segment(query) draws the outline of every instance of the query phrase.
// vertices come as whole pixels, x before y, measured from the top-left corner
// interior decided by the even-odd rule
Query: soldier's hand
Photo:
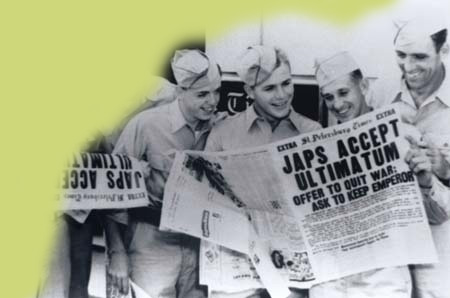
[[[433,175],[431,171],[432,168],[430,160],[426,154],[426,150],[425,150],[413,145],[411,149],[406,153],[405,160],[409,167],[411,171],[415,173],[418,180],[419,186],[426,188],[430,188],[432,184],[432,177]]]
[[[155,196],[159,198],[163,198],[165,184],[169,173],[167,172],[155,169],[151,169],[149,177],[146,181],[147,185],[147,189]]]
[[[107,271],[107,276],[110,281],[113,285],[119,289],[120,293],[127,295],[129,290],[129,271],[128,260],[127,256],[125,252],[111,252],[110,255],[109,265]]]
[[[450,165],[446,158],[446,156],[436,147],[432,145],[430,145],[426,151],[426,155],[430,160],[432,167],[432,171],[440,178],[446,180],[450,179]]]
[[[149,163],[145,161],[141,160],[140,159],[139,164],[140,165],[143,175],[144,175],[144,179],[147,179],[149,177],[151,169]]]

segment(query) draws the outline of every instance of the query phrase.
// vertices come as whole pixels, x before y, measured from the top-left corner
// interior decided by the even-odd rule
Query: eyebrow
[[[397,50],[395,51],[397,55],[402,54],[400,55],[418,56],[429,57],[429,54],[425,52],[417,52],[409,53],[409,54],[399,50]]]

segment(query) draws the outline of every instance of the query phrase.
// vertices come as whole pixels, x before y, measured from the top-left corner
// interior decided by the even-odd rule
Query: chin
[[[343,123],[348,121],[354,118],[351,117],[353,116],[342,117],[335,114],[334,113],[335,118],[341,123]]]
[[[426,84],[424,84],[420,82],[408,82],[408,86],[412,89],[417,89],[421,88]]]
[[[205,114],[199,115],[197,117],[198,119],[203,121],[210,120],[212,118],[213,114],[213,113],[209,114]]]
[[[271,115],[275,118],[280,119],[285,117],[289,114],[289,110],[287,110],[282,112],[278,111],[271,113]]]

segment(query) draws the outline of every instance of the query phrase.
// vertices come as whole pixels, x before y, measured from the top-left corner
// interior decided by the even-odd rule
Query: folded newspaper
[[[66,171],[61,182],[61,191],[59,197],[62,203],[60,208],[74,214],[83,212],[83,210],[100,209],[121,209],[145,206],[149,204],[145,182],[141,164],[137,159],[125,155],[113,154],[91,153],[80,153],[75,156]]]
[[[422,200],[422,196],[414,175],[403,160],[409,147],[398,112],[391,106],[362,116],[350,122],[267,145],[250,149],[214,153],[187,151],[177,154],[165,188],[163,210],[160,228],[182,232],[203,239],[201,250],[201,282],[218,291],[234,291],[265,287],[273,297],[286,297],[287,287],[308,288],[315,284],[378,268],[411,264],[436,262],[437,258]],[[269,285],[270,280],[283,280],[283,288],[273,284]]]

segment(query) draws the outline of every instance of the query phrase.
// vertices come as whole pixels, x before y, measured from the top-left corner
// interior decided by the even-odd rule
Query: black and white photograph
[[[203,38],[184,42],[167,55],[164,72],[153,74],[158,87],[143,98],[139,107],[123,116],[112,131],[93,136],[69,164],[61,177],[60,206],[55,218],[58,234],[45,275],[39,285],[35,298],[450,298],[450,78],[448,73],[450,0],[402,0],[368,13],[348,24],[340,25],[295,12],[262,16],[231,28],[218,36],[205,29]]]

